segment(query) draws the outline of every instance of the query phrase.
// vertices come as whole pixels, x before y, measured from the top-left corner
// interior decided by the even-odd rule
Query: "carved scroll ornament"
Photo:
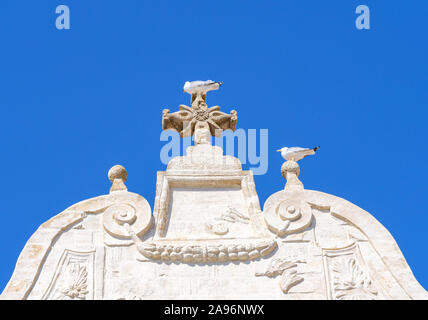
[[[111,235],[118,238],[127,239],[131,239],[132,234],[140,235],[147,231],[150,228],[152,220],[151,209],[146,199],[140,196],[135,201],[135,197],[129,197],[130,193],[128,193],[124,183],[126,180],[127,174],[125,168],[119,165],[117,165],[111,168],[108,175],[113,184],[110,195],[116,199],[115,204],[111,205],[104,209],[103,218],[103,225],[105,230]]]
[[[128,203],[121,203],[110,206],[105,211],[103,215],[103,224],[106,231],[113,236],[124,239],[131,239],[131,235],[128,228],[130,227],[136,235],[140,235],[149,229],[151,224],[151,214],[149,205],[144,202],[139,205]]]
[[[311,208],[308,203],[298,198],[296,199],[289,198],[282,201],[281,200],[267,207],[263,212],[266,223],[271,231],[280,236],[291,233],[302,231],[310,225],[312,220],[312,215]],[[268,204],[270,199],[269,198],[267,202]]]

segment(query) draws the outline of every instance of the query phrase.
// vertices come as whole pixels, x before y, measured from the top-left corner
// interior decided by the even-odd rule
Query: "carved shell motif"
[[[88,293],[87,286],[87,279],[88,273],[85,266],[83,266],[78,263],[71,263],[68,267],[68,271],[67,276],[64,280],[63,288],[60,296],[57,297],[57,299],[73,299],[71,300],[77,299],[81,300],[85,299]]]
[[[341,300],[371,300],[377,298],[378,292],[374,287],[371,280],[359,266],[354,258],[341,258],[333,263],[332,267],[333,277],[334,298]]]

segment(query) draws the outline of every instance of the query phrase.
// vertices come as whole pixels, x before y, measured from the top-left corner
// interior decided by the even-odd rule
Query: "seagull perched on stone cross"
[[[234,109],[228,114],[221,111],[219,106],[208,107],[206,103],[206,92],[214,90],[218,90],[223,82],[208,80],[206,81],[198,81],[186,82],[184,86],[184,91],[191,94],[191,107],[184,105],[179,105],[179,111],[170,114],[170,109],[164,109],[163,112],[162,126],[163,130],[174,130],[180,132],[181,137],[192,136],[198,128],[203,128],[208,132],[208,136],[221,136],[222,131],[229,129],[233,131],[236,129],[237,117],[237,113]],[[205,137],[204,141],[208,139],[210,137]]]

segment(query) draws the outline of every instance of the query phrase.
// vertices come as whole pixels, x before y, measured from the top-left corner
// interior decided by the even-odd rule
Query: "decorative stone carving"
[[[221,112],[219,106],[210,107],[202,106],[197,109],[183,105],[179,105],[179,111],[171,114],[168,109],[164,109],[163,114],[163,130],[169,130],[171,129],[179,132],[181,137],[193,136],[199,124],[205,128],[204,123],[208,124],[209,133],[213,136],[221,136],[222,131],[228,129],[235,130],[237,121],[237,112],[233,110],[228,114]]]
[[[336,249],[324,249],[324,262],[326,270],[327,282],[329,285],[330,295],[332,299],[339,300],[370,300],[379,299],[379,292],[363,267],[363,261],[357,244],[355,243],[347,247]]]
[[[275,277],[279,275],[281,276],[279,283],[279,285],[283,293],[288,293],[291,288],[304,280],[303,276],[297,274],[297,263],[305,263],[305,261],[297,259],[293,260],[274,258],[276,259],[271,260],[265,272],[261,273],[256,272],[255,276],[260,276]]]
[[[106,231],[113,236],[125,239],[131,239],[131,236],[126,225],[129,225],[135,234],[140,235],[147,231],[151,224],[151,218],[150,207],[146,201],[145,201],[138,204],[138,208],[131,204],[119,204],[108,207],[105,211],[103,217],[103,224]]]
[[[215,222],[213,223],[207,223],[206,225],[207,231],[218,235],[224,235],[228,233],[229,231],[229,229],[225,223],[219,222]]]
[[[297,270],[291,269],[293,270],[285,270],[282,275],[280,280],[279,285],[281,289],[284,293],[288,293],[289,290],[294,286],[298,284],[304,280],[303,277],[297,275]]]
[[[311,224],[312,216],[311,209],[308,203],[301,199],[297,196],[283,191],[281,191],[268,198],[265,204],[263,213],[266,223],[271,231],[280,236],[287,234],[299,232],[304,230]]]
[[[216,262],[239,261],[253,260],[267,255],[275,249],[277,244],[273,239],[269,241],[262,241],[250,243],[241,243],[237,242],[220,244],[210,243],[203,244],[195,243],[178,244],[170,243],[167,244],[151,242],[137,244],[138,249],[141,254],[147,258],[155,260],[174,261],[188,263],[201,263]]]
[[[347,258],[341,258],[334,262],[331,269],[333,274],[333,286],[335,294],[333,298],[343,300],[357,300],[376,299],[378,292],[374,287],[371,281],[360,267],[354,258],[349,257]]]
[[[232,207],[228,207],[227,211],[224,213],[219,217],[214,218],[214,220],[221,220],[230,223],[236,223],[249,224],[249,218],[241,213],[239,211]],[[228,233],[229,229],[225,222],[218,222],[214,221],[216,222],[206,224],[207,230],[209,232],[216,233],[214,234],[220,235],[224,235]]]
[[[220,107],[216,106],[209,108],[206,103],[206,92],[196,92],[191,94],[191,107],[184,105],[180,105],[178,112],[172,113],[167,109],[163,110],[162,126],[163,130],[174,130],[179,132],[181,137],[185,137],[195,135],[195,144],[210,144],[210,136],[221,136],[222,131],[229,129],[233,131],[236,129],[237,117],[237,112],[233,109],[229,115],[220,111]]]
[[[77,263],[73,263],[68,266],[68,272],[69,276],[67,281],[62,292],[63,295],[60,297],[68,297],[71,299],[78,299],[82,300],[85,299],[88,292],[87,287],[87,277],[88,273],[85,266],[83,266]]]
[[[91,278],[93,278],[94,259],[95,251],[87,252],[77,252],[69,250],[65,250],[58,264],[57,269],[51,282],[44,296],[44,299],[69,300],[84,300],[88,298],[89,294],[93,295],[93,289],[89,287],[88,272],[91,272]]]
[[[299,174],[300,170],[297,162],[291,161],[286,161],[282,167],[282,173],[288,180],[284,191],[280,191],[270,196],[265,203],[263,213],[266,223],[271,231],[279,236],[303,231],[311,224],[312,218],[311,206],[304,200],[303,192],[303,184],[299,181],[297,177]]]
[[[288,161],[284,162],[281,168],[281,173],[283,177],[287,180],[286,187],[286,188],[291,189],[293,188],[298,190],[303,189],[303,185],[301,181],[297,178],[300,174],[300,168],[297,162],[289,160],[291,161]]]
[[[132,203],[120,203],[114,204],[106,208],[103,214],[103,224],[106,231],[110,234],[115,237],[126,239],[131,239],[132,236],[129,231],[131,229],[137,235],[141,235],[149,229],[151,225],[152,219],[150,206],[145,198],[141,198],[138,202]],[[127,174],[125,169],[121,166],[114,166],[109,172],[109,179],[113,182],[111,192],[116,193],[120,191],[127,191],[124,181],[126,180]]]
[[[119,165],[115,165],[110,169],[108,173],[108,177],[112,183],[112,188],[111,186],[110,192],[119,191],[127,191],[125,184],[124,184],[127,178],[127,172],[125,168],[123,166]]]
[[[227,212],[224,213],[218,218],[215,219],[227,221],[233,223],[237,223],[248,224],[249,222],[249,218],[243,214],[238,211],[238,210],[234,208],[229,206]]]
[[[186,156],[179,156],[172,159],[168,162],[167,172],[172,173],[197,175],[196,174],[212,175],[220,173],[230,174],[240,172],[242,169],[242,165],[238,158],[228,155],[223,155],[223,151],[220,147],[207,144],[200,144],[193,146],[189,146],[186,150]]]

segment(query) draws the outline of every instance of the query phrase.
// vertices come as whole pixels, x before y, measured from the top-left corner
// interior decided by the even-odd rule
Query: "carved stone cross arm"
[[[180,137],[185,137],[194,135],[196,129],[200,127],[208,127],[210,132],[211,136],[221,136],[222,131],[229,129],[233,131],[236,129],[237,117],[237,113],[234,109],[228,114],[221,111],[219,106],[215,106],[210,108],[194,108],[184,105],[179,105],[179,111],[172,113],[167,109],[163,109],[162,130],[174,130],[180,132]]]

